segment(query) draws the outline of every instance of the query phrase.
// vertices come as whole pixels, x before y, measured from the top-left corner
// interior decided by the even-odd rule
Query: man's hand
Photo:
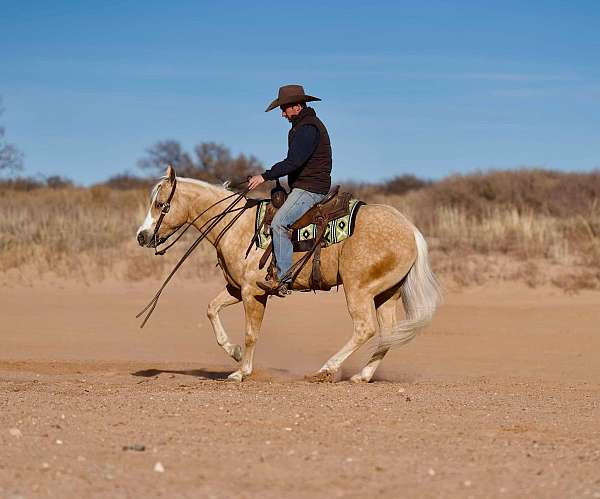
[[[263,175],[257,175],[249,178],[249,183],[248,185],[250,190],[254,189],[264,182],[266,180],[261,176]]]

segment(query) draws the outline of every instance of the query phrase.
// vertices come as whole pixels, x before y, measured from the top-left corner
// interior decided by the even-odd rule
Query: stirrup
[[[266,292],[266,294],[271,295],[277,296],[282,298],[286,296],[291,295],[292,290],[288,288],[289,283],[285,282],[281,283],[282,282],[274,281],[271,286],[270,284],[259,281],[256,283],[258,287]]]

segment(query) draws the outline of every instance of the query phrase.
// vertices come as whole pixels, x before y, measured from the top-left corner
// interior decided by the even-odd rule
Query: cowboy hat
[[[279,88],[277,99],[273,100],[264,112],[268,112],[280,106],[290,104],[294,104],[313,101],[319,101],[322,99],[305,94],[304,89],[301,85],[286,85]]]

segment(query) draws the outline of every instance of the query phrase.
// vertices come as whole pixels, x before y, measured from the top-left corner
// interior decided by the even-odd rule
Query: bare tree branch
[[[13,144],[5,142],[5,128],[0,125],[0,173],[4,172],[8,172],[9,174],[13,174],[23,169],[23,153]],[[2,106],[1,96],[0,98],[0,116],[3,114],[4,110]]]
[[[149,170],[158,175],[162,174],[168,164],[172,164],[179,175],[214,182],[222,182],[228,179],[242,180],[249,175],[255,175],[262,171],[263,167],[259,160],[253,156],[247,156],[243,154],[233,157],[230,151],[226,146],[212,142],[203,142],[194,147],[196,162],[192,159],[190,155],[183,150],[179,142],[172,140],[158,142],[146,150],[147,157],[138,160],[138,166],[143,169]]]
[[[167,140],[157,142],[152,146],[146,149],[146,157],[139,160],[137,164],[142,169],[148,170],[155,174],[159,175],[163,173],[167,165],[171,164],[178,172],[184,172],[189,171],[194,168],[193,162],[188,154],[184,152],[180,143],[174,140]]]

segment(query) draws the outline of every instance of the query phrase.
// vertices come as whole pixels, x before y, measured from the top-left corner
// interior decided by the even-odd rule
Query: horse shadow
[[[181,370],[159,369],[150,368],[130,373],[133,376],[147,378],[151,378],[159,376],[161,374],[169,374],[191,376],[199,379],[218,380],[226,380],[229,375],[233,371],[229,370],[225,370],[221,371],[204,369],[185,369]]]
[[[184,369],[180,370],[172,369],[162,369],[150,368],[129,373],[133,376],[144,378],[155,378],[162,374],[182,375],[204,380],[225,381],[231,373],[231,369],[218,370],[202,369]],[[411,384],[417,381],[418,377],[411,373],[398,373],[392,374],[384,372],[376,373],[371,383],[407,383]],[[283,377],[300,380],[303,378],[300,375],[290,378],[289,371],[282,369],[271,369],[268,373],[258,369],[253,375],[254,381],[268,381],[278,377]],[[343,370],[338,381],[348,381],[351,375],[354,371],[347,372]]]

